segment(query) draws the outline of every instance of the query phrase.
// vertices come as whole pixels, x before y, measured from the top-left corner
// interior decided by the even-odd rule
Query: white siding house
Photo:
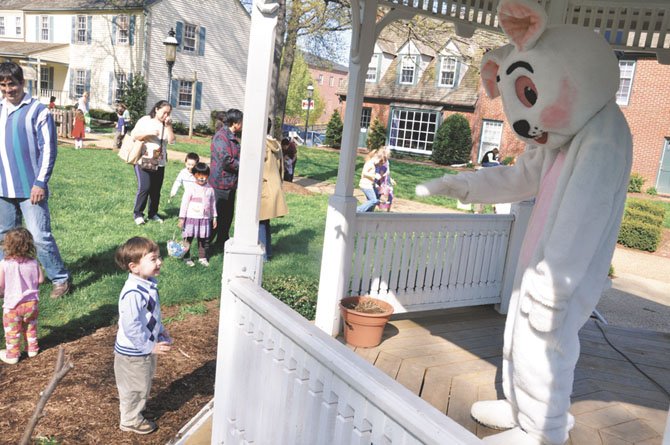
[[[173,70],[171,102],[175,105],[173,115],[176,121],[188,123],[192,101],[195,106],[194,123],[209,123],[211,111],[242,108],[244,93],[250,19],[249,14],[237,0],[202,0],[195,9],[187,0],[132,0],[125,2],[123,8],[105,5],[93,0],[67,0],[56,2],[48,0],[10,0],[0,8],[0,25],[5,24],[5,33],[0,32],[0,57],[16,60],[25,68],[27,91],[47,102],[52,94],[60,105],[70,104],[88,90],[91,108],[111,110],[121,94],[122,87],[138,72],[144,76],[148,87],[147,110],[157,101],[168,97],[168,76],[163,41],[172,27],[177,33],[179,50]]]

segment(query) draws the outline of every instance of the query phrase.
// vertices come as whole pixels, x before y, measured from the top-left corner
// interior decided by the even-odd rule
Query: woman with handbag
[[[139,119],[131,133],[132,138],[144,142],[143,154],[134,167],[138,185],[134,208],[134,220],[137,225],[145,224],[144,210],[148,203],[148,220],[161,223],[164,221],[157,215],[167,156],[167,144],[175,141],[170,115],[172,108],[168,101],[162,100],[156,103],[149,114]]]

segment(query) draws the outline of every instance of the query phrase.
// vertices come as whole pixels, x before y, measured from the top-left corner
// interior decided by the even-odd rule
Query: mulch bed
[[[183,320],[170,323],[167,329],[176,342],[170,354],[160,356],[147,408],[147,417],[155,419],[160,429],[146,437],[119,431],[118,393],[116,389],[113,368],[113,348],[117,325],[97,329],[92,334],[58,344],[41,344],[42,351],[37,357],[30,359],[24,354],[20,363],[12,366],[0,363],[0,419],[1,443],[18,443],[32,414],[40,393],[51,379],[59,346],[63,346],[75,367],[62,381],[50,399],[32,437],[51,437],[61,444],[166,444],[213,396],[214,390],[219,304],[218,300],[206,302],[207,314],[187,316]],[[164,317],[174,316],[178,311],[178,307],[163,308]]]

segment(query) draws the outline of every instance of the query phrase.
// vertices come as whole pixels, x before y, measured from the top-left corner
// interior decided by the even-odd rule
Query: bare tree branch
[[[42,412],[48,400],[56,388],[58,384],[74,366],[65,355],[64,349],[60,346],[58,353],[55,370],[53,375],[49,383],[46,388],[41,394],[32,416],[25,430],[19,445],[29,445],[33,432],[39,420],[42,416]]]

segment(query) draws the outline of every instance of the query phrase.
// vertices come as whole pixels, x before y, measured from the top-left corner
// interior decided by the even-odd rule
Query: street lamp
[[[307,136],[308,126],[309,114],[311,105],[311,101],[313,94],[314,88],[311,84],[307,86],[307,110],[306,114],[305,131],[305,145],[307,145],[307,141],[308,135]]]
[[[165,46],[165,57],[168,69],[168,91],[167,100],[169,104],[171,100],[171,91],[172,71],[176,58],[176,52],[178,44],[179,44],[176,38],[175,39],[176,34],[173,28],[171,28],[167,36],[163,42]]]

